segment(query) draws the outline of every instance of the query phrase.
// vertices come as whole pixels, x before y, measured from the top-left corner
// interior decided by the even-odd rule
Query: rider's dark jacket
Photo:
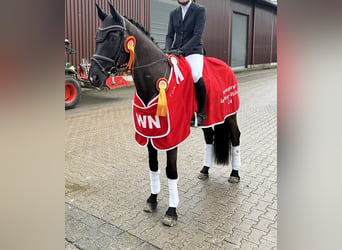
[[[182,16],[182,11],[181,6],[178,7],[172,11],[171,10],[168,27],[168,31],[166,37],[165,48],[166,50],[175,49],[179,49],[183,51],[183,55],[187,56],[191,54],[203,54],[203,48],[202,35],[204,30],[206,18],[206,9],[202,6],[192,2],[189,7],[183,21]]]

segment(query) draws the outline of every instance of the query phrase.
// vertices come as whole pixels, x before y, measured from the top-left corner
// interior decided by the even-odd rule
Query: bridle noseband
[[[99,67],[100,68],[102,73],[107,77],[111,74],[116,74],[117,72],[118,65],[120,58],[121,54],[121,50],[119,49],[118,49],[114,57],[114,59],[101,55],[95,54],[91,57],[91,60],[95,62]],[[124,32],[126,31],[126,27],[124,18],[122,16],[123,26],[119,25],[113,25],[103,28],[99,27],[99,31],[98,32],[121,31],[120,41],[120,45],[119,48],[123,48],[124,42]],[[110,62],[113,66],[107,71],[106,70],[99,60]]]

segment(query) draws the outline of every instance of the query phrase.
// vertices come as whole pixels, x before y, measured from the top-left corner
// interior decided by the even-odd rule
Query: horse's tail
[[[224,122],[224,123],[217,125],[215,125],[214,130],[214,149],[215,161],[217,164],[228,165],[229,163],[230,156],[231,152],[231,139],[229,125],[227,117]]]

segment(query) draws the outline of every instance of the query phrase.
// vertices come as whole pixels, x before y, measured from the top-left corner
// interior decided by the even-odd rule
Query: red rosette
[[[136,40],[134,36],[131,36],[127,37],[124,44],[124,48],[127,53],[129,53],[131,50],[131,48],[134,48],[136,44]]]
[[[161,78],[157,80],[156,85],[157,90],[160,91],[160,84],[164,84],[165,93],[167,91],[169,86],[168,82],[166,78]]]

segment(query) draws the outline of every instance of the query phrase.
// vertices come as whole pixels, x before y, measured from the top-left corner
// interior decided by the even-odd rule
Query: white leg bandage
[[[154,172],[150,170],[150,177],[151,193],[154,194],[159,194],[160,190],[160,173],[159,168],[157,172]]]
[[[177,207],[179,202],[178,190],[177,185],[178,179],[168,179],[169,197],[169,207]]]
[[[203,165],[207,167],[211,167],[212,166],[213,156],[213,144],[205,144],[205,153],[204,158]]]
[[[232,151],[232,169],[235,170],[239,170],[241,165],[240,152],[240,146],[235,146],[237,147],[232,147],[231,153]]]

